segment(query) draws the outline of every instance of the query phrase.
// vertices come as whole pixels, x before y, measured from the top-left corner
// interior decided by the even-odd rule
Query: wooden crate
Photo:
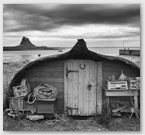
[[[108,90],[127,90],[128,88],[128,86],[127,81],[107,81]]]
[[[51,114],[55,113],[56,105],[56,100],[49,100],[51,101],[45,100],[37,100],[37,113],[40,114]]]
[[[28,110],[32,111],[37,109],[37,103],[35,102],[31,104],[30,104],[26,101],[24,101],[24,109],[26,110]]]
[[[137,78],[129,78],[129,81],[130,89],[140,89],[140,82],[139,77],[135,77]]]
[[[9,105],[10,109],[18,111],[21,110],[23,110],[24,105],[23,98],[24,97],[9,97]]]

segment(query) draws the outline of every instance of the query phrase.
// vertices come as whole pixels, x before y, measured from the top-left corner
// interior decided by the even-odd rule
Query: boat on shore
[[[58,50],[58,52],[64,52],[62,50]]]

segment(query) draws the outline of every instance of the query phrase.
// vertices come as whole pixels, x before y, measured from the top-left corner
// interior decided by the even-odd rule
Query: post
[[[138,96],[134,96],[134,100],[135,110],[138,110]]]
[[[111,115],[110,102],[110,98],[108,97],[106,97],[106,101],[107,109],[107,117],[110,117]]]

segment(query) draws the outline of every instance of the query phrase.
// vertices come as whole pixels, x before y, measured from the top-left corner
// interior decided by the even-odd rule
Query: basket
[[[30,87],[26,79],[24,79],[21,81],[21,85],[19,86],[14,86],[13,89],[13,93],[15,97],[23,97],[27,95],[30,91]]]
[[[13,92],[15,97],[19,97],[26,96],[28,94],[28,90],[27,89],[23,89],[19,86],[15,86],[14,88],[13,86]]]

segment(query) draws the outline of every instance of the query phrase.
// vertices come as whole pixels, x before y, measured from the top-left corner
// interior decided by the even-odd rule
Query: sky
[[[88,47],[140,47],[140,4],[3,4],[3,46],[12,46],[19,45],[23,36],[25,36],[29,38],[31,42],[37,46],[60,47],[72,47],[77,41],[77,39],[83,38],[86,42]]]

